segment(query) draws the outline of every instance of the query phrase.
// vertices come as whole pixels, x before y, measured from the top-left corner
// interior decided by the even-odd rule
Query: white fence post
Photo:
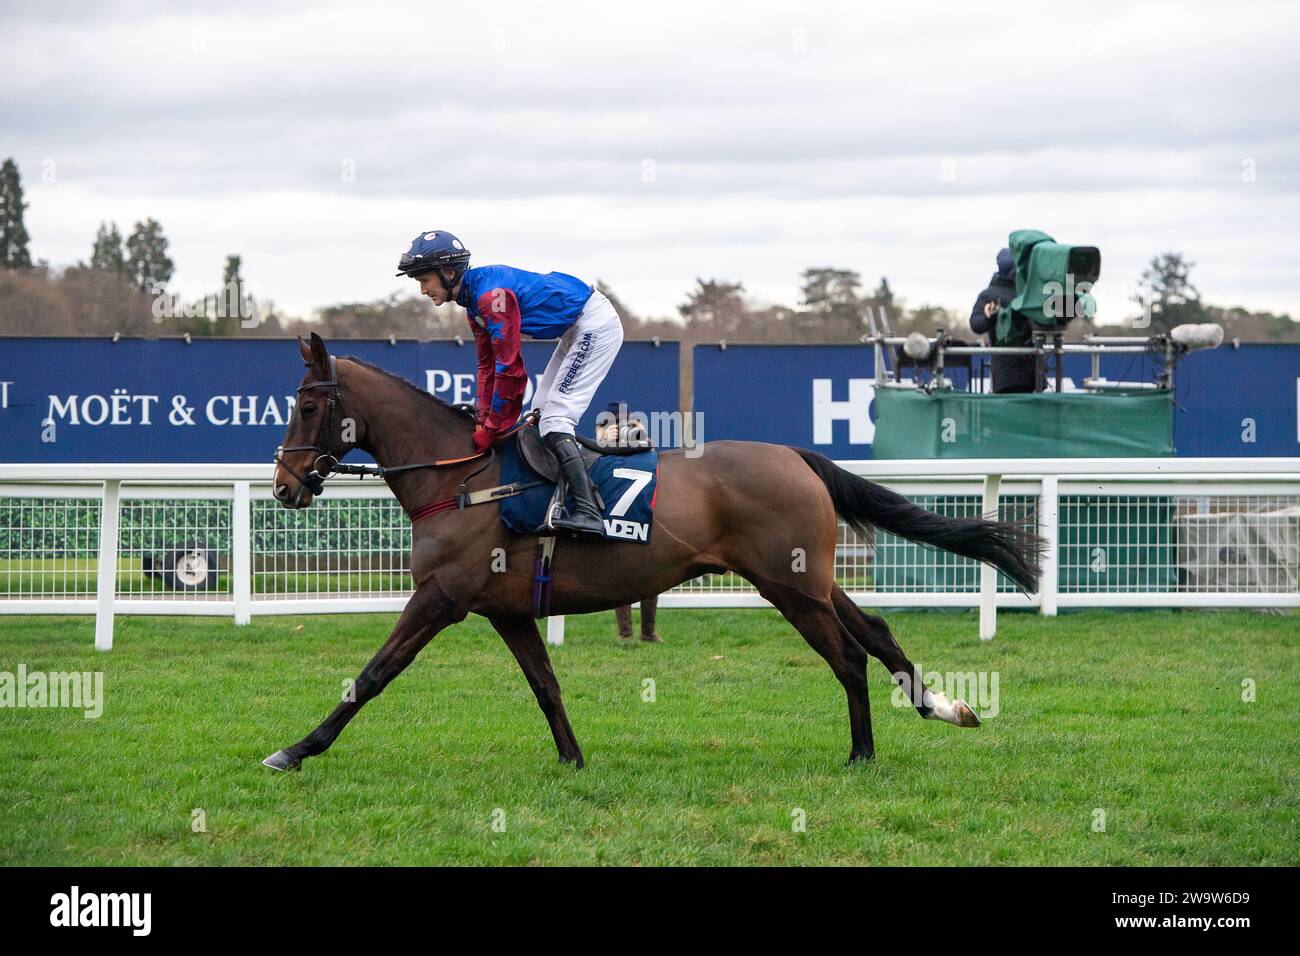
[[[1054,476],[1043,476],[1040,500],[1040,533],[1046,543],[1046,549],[1040,564],[1040,614],[1047,616],[1057,616],[1059,535],[1059,479]]]
[[[251,620],[252,591],[251,576],[252,539],[251,534],[251,486],[249,481],[237,481],[234,485],[232,524],[232,583],[235,608],[235,625],[240,626],[249,624]]]
[[[564,635],[565,619],[563,615],[551,616],[547,618],[547,633],[546,638],[548,644],[556,646],[564,645]]]
[[[95,633],[95,648],[101,651],[112,650],[113,640],[117,561],[118,555],[120,480],[106,480],[104,484],[100,521],[100,534],[97,570],[97,599]]]
[[[987,564],[980,564],[980,606],[979,635],[982,640],[990,640],[996,635],[997,591],[997,569]],[[990,474],[985,477],[983,488],[982,517],[996,519],[999,508],[999,497],[1001,474]]]

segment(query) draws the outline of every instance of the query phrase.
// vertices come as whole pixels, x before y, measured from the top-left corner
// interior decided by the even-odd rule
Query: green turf
[[[0,864],[531,864],[1300,864],[1297,757],[1300,753],[1300,619],[1244,613],[1089,613],[1050,618],[1004,613],[996,641],[980,643],[972,614],[888,614],[901,644],[924,670],[998,672],[1001,711],[978,729],[960,729],[893,706],[885,670],[873,661],[871,676],[877,750],[875,763],[845,768],[848,739],[844,696],[827,667],[773,611],[662,611],[659,622],[666,644],[618,646],[610,613],[569,620],[568,643],[551,653],[588,766],[580,772],[558,764],[546,724],[504,644],[477,618],[442,634],[379,699],[369,704],[330,752],[285,775],[260,767],[260,758],[311,730],[384,637],[394,618],[386,615],[264,618],[243,629],[216,619],[122,618],[111,654],[94,652],[90,618],[0,618],[0,670],[104,670],[106,705],[98,721],[69,710],[0,709]],[[190,829],[195,807],[206,812],[206,833]],[[1256,684],[1257,702],[1242,702],[1242,681]],[[646,678],[655,681],[656,701],[642,702]],[[800,808],[807,816],[806,833],[791,827]],[[1092,830],[1097,808],[1105,812],[1105,832]]]

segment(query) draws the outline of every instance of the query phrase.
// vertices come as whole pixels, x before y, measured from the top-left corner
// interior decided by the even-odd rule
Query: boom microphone
[[[1222,343],[1224,336],[1223,328],[1215,323],[1189,323],[1174,327],[1169,334],[1172,341],[1189,351],[1206,348],[1216,348]]]
[[[930,344],[926,336],[918,332],[913,332],[907,336],[903,348],[905,354],[917,361],[924,361],[930,355]]]

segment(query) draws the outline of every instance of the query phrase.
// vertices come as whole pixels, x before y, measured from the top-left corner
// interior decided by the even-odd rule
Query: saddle
[[[561,479],[561,471],[554,453],[546,444],[535,424],[530,423],[519,428],[515,434],[518,450],[523,461],[535,472],[550,483],[559,484]],[[584,467],[590,470],[592,464],[602,456],[626,456],[639,454],[653,447],[648,440],[641,444],[631,443],[624,445],[603,445],[582,435],[574,435],[575,439],[580,446]]]
[[[512,434],[513,442],[502,443],[502,481],[524,481],[521,492],[501,500],[502,519],[512,532],[537,535],[537,551],[532,603],[534,617],[544,617],[550,614],[551,564],[557,538],[550,526],[551,517],[564,503],[565,483],[556,457],[544,441],[536,424],[536,417],[524,419]],[[626,441],[606,446],[576,434],[584,465],[592,478],[594,498],[602,514],[608,510],[601,493],[602,479],[606,481],[605,492],[616,494],[617,512],[606,517],[606,538],[623,538],[648,543],[655,488],[650,476],[657,476],[653,445],[648,441]],[[637,456],[643,457],[617,468],[607,458]],[[640,475],[640,498],[632,498],[638,486],[633,484],[631,494],[617,497]],[[520,475],[520,468],[531,471],[534,475]]]

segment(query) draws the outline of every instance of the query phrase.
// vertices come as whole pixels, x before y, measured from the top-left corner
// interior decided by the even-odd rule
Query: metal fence
[[[1054,460],[859,461],[840,464],[893,488],[925,507],[955,517],[999,511],[1004,518],[1034,517],[1049,545],[1039,594],[1019,594],[1003,576],[966,558],[919,546],[879,531],[863,538],[842,524],[836,550],[836,580],[862,606],[980,607],[982,637],[994,635],[997,607],[1034,607],[1049,615],[1066,606],[1300,607],[1300,459],[1058,459]],[[96,647],[110,648],[114,614],[225,614],[244,624],[255,614],[398,611],[409,597],[411,526],[383,484],[338,483],[309,509],[289,512],[272,499],[266,466],[176,465],[0,466],[0,613],[96,613]],[[731,573],[688,580],[660,598],[661,606],[730,607],[766,605],[749,583]]]

